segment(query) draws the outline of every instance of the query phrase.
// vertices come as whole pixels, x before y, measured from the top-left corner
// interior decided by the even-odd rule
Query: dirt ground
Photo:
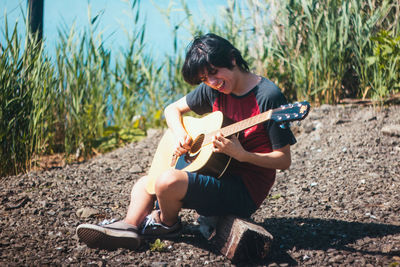
[[[0,192],[1,205],[0,214],[0,266],[38,266],[55,265],[112,266],[127,265],[156,266],[185,265],[189,266],[206,265],[218,266],[243,265],[274,266],[400,266],[400,106],[378,108],[349,105],[330,106],[325,105],[314,109],[301,125],[293,127],[298,143],[292,147],[292,165],[289,170],[279,172],[273,190],[252,218],[273,235],[274,239],[270,253],[265,261],[233,263],[217,253],[199,233],[193,230],[196,213],[185,209],[181,214],[185,229],[182,237],[172,241],[162,241],[163,251],[151,250],[151,243],[146,243],[137,251],[122,249],[111,251],[90,248],[78,242],[75,230],[80,223],[100,223],[105,220],[123,218],[129,201],[130,190],[134,182],[148,170],[161,133],[157,131],[151,131],[146,139],[85,162],[1,179]]]

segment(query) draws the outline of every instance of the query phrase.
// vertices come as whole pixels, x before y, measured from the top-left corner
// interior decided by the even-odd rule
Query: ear
[[[232,64],[234,68],[236,66],[236,62],[235,58],[232,58]]]

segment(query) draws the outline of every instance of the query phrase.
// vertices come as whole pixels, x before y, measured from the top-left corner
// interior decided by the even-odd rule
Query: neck
[[[238,96],[240,96],[244,95],[254,88],[260,81],[261,77],[250,72],[244,72],[239,69],[237,69],[237,84],[236,88],[232,91],[232,93]]]

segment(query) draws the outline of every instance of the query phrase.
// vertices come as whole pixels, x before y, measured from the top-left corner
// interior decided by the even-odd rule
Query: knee
[[[139,178],[136,182],[132,187],[131,192],[132,195],[133,193],[134,192],[138,190],[144,189],[146,186],[148,182],[148,177],[146,176],[142,176],[144,177]]]
[[[165,172],[159,177],[157,179],[155,185],[155,192],[157,196],[162,196],[176,191],[181,186],[185,179],[185,174],[181,171],[173,169],[172,169]]]

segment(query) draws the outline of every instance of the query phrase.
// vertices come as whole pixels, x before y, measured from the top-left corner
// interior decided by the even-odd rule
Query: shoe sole
[[[84,224],[77,227],[77,234],[80,240],[85,243],[88,247],[95,248],[101,248],[110,250],[119,248],[136,249],[140,246],[140,237],[134,232],[110,229],[104,227],[93,225],[88,224]]]
[[[143,239],[149,240],[158,239],[174,239],[179,237],[182,235],[183,229],[178,229],[178,230],[164,234],[153,235],[149,234],[142,234],[141,237]]]

